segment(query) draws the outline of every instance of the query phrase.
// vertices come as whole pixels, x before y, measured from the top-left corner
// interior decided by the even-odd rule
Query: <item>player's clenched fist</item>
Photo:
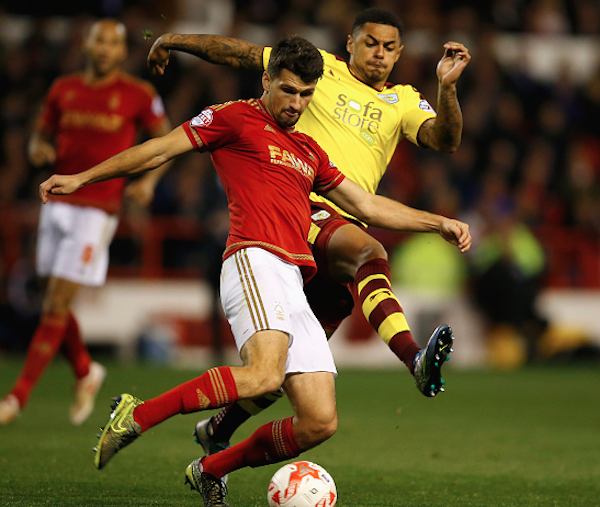
[[[62,195],[71,194],[77,190],[82,186],[77,174],[73,175],[62,175],[54,174],[48,179],[41,183],[39,187],[39,194],[41,199],[44,204],[48,201],[48,194]]]

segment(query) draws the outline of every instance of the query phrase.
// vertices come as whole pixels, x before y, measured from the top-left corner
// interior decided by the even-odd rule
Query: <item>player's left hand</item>
[[[39,185],[39,195],[44,205],[48,200],[48,194],[63,195],[71,194],[77,190],[82,186],[77,175],[62,175],[54,174]]]
[[[468,49],[462,44],[454,41],[450,41],[444,44],[445,51],[443,56],[438,63],[436,73],[439,80],[440,84],[448,86],[455,85],[463,71],[470,61],[471,57]]]
[[[470,234],[468,224],[462,222],[456,219],[444,218],[440,226],[439,233],[445,240],[454,245],[457,246],[461,253],[465,253],[471,248],[472,238]]]

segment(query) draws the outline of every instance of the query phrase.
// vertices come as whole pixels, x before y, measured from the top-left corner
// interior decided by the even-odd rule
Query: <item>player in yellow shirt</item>
[[[312,100],[296,127],[315,139],[341,171],[371,193],[375,193],[398,142],[405,138],[415,144],[443,152],[454,152],[461,143],[462,117],[455,85],[471,58],[467,48],[455,41],[444,44],[444,54],[436,67],[439,84],[436,111],[411,85],[392,85],[387,80],[404,47],[402,43],[403,25],[394,14],[384,9],[370,8],[357,15],[346,46],[350,56],[349,63],[321,49],[326,70],[316,89]],[[442,390],[441,365],[448,356],[454,338],[449,325],[438,326],[423,351],[415,343],[401,307],[391,288],[390,273],[386,251],[380,243],[369,235],[358,219],[341,215],[333,205],[315,196],[313,203],[313,224],[309,238],[320,273],[304,288],[311,306],[330,336],[352,309],[354,292],[368,321],[415,377],[418,389],[426,396],[432,397]],[[213,63],[260,71],[265,69],[271,49],[238,39],[213,35],[192,35],[164,34],[156,40],[148,55],[148,64],[154,74],[163,74],[168,63],[171,49],[187,52]],[[213,419],[197,423],[196,436],[207,452],[214,452],[225,445],[239,424],[272,403],[279,396],[275,393],[270,399],[266,398],[228,407]]]

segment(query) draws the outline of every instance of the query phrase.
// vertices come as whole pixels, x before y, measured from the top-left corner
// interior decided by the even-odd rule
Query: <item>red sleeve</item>
[[[183,127],[195,148],[201,151],[213,151],[237,140],[241,131],[243,123],[243,113],[232,105],[227,106],[220,105],[209,107],[203,110],[200,114],[183,124]],[[197,141],[200,140],[203,146]]]
[[[330,161],[328,156],[325,151],[320,148],[315,142],[314,144],[315,151],[319,154],[319,164],[313,186],[313,191],[319,194],[332,190],[337,187],[345,178],[334,163]]]
[[[165,120],[165,112],[164,105],[161,98],[153,87],[148,85],[139,95],[141,103],[140,106],[140,125],[146,132],[151,133]]]
[[[59,83],[55,82],[51,87],[44,101],[44,102],[41,114],[38,120],[37,127],[45,137],[54,137],[57,131],[60,118],[59,105],[58,101],[61,94]]]

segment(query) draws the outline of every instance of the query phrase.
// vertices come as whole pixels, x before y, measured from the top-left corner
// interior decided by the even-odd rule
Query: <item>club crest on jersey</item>
[[[428,102],[429,101],[422,99],[419,103],[419,108],[425,111],[435,113],[434,109],[431,106]]]
[[[120,96],[118,92],[114,92],[110,97],[108,101],[108,108],[112,110],[116,109],[120,106],[121,100]]]
[[[204,127],[208,126],[212,123],[213,119],[213,109],[208,108],[204,110],[190,121],[190,126],[195,127]]]
[[[392,94],[378,94],[378,97],[384,100],[390,104],[398,103],[399,99],[398,94],[394,93],[390,93]]]
[[[316,221],[318,220],[322,220],[326,219],[330,217],[330,213],[324,210],[321,210],[316,213],[312,215],[311,216],[312,219]]]

